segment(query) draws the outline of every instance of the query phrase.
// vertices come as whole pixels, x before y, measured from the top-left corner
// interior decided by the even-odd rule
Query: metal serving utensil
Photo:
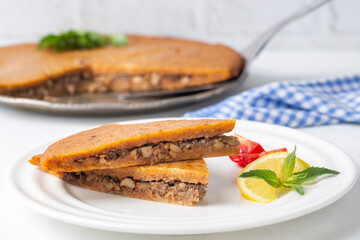
[[[312,2],[301,8],[289,16],[281,20],[259,36],[246,47],[241,53],[242,56],[245,60],[245,65],[239,77],[226,81],[194,87],[187,88],[178,90],[166,90],[146,91],[142,91],[126,93],[120,95],[125,98],[140,98],[145,97],[164,96],[187,93],[192,92],[197,92],[222,87],[226,88],[226,86],[230,87],[232,84],[240,82],[246,78],[247,74],[247,70],[251,63],[262,51],[274,36],[281,30],[290,23],[306,15],[322,6],[332,0],[316,0]]]
[[[123,113],[144,111],[171,107],[204,100],[213,96],[220,94],[245,80],[247,76],[247,71],[251,63],[262,51],[274,36],[282,29],[290,23],[312,12],[332,0],[315,0],[301,8],[289,16],[278,22],[258,37],[241,52],[241,54],[245,60],[245,64],[241,74],[238,78],[217,83],[171,91],[167,90],[145,91],[123,93],[107,93],[83,94],[61,97],[58,101],[54,102],[41,100],[9,97],[0,95],[0,102],[8,105],[35,110],[57,113],[78,114],[93,114],[116,113]]]

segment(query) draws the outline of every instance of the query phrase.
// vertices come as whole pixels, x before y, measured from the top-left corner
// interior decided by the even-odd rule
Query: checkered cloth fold
[[[312,81],[284,82],[275,82],[268,84],[249,90],[228,98],[217,104],[192,112],[186,113],[183,117],[194,117],[225,118],[249,120],[277,124],[292,127],[299,127],[332,124],[345,122],[354,123],[360,123],[360,76],[356,76]]]

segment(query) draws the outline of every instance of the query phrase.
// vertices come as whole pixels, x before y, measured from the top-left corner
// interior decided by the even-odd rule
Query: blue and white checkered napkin
[[[275,82],[243,92],[237,95],[230,97],[215,105],[198,110],[198,111],[186,113],[183,117],[199,117],[222,118],[238,119],[258,121],[293,127],[313,126],[346,122],[356,123],[360,123],[360,76],[338,78],[312,81],[284,82]]]

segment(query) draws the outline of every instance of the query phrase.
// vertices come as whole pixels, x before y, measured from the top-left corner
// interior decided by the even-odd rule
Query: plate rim
[[[224,224],[210,229],[208,228],[199,230],[197,224],[184,231],[182,227],[172,227],[166,226],[166,229],[162,228],[154,229],[151,226],[147,228],[143,226],[141,228],[129,225],[121,227],[117,226],[109,226],[109,224],[105,224],[97,219],[93,219],[90,221],[82,216],[75,217],[66,213],[54,210],[53,208],[44,206],[24,193],[20,192],[17,186],[12,174],[15,170],[17,165],[28,156],[29,152],[21,155],[6,168],[4,176],[7,189],[18,196],[18,198],[23,204],[47,217],[64,222],[69,224],[73,224],[85,227],[89,227],[97,229],[121,232],[144,234],[177,235],[198,234],[224,232],[248,229],[279,223],[300,217],[319,210],[333,203],[350,191],[355,184],[358,176],[356,164],[354,160],[342,149],[334,144],[311,134],[287,127],[272,124],[253,121],[239,120],[235,120],[239,123],[254,125],[254,126],[258,125],[264,127],[270,127],[279,129],[302,135],[304,137],[309,137],[333,148],[347,158],[347,163],[352,171],[346,175],[352,175],[352,177],[336,196],[324,202],[320,202],[311,208],[306,208],[302,211],[297,212],[297,214],[283,216],[277,219],[269,218],[243,226],[239,226],[235,224]],[[141,119],[117,122],[118,123],[129,124],[139,122],[168,120],[191,119],[196,119],[194,118],[151,118],[147,119]],[[32,151],[37,148],[44,147],[46,143],[41,145],[34,147]]]

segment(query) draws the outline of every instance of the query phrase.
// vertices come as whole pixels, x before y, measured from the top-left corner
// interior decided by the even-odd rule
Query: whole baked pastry
[[[223,45],[217,44],[209,44],[196,41],[192,41],[170,38],[151,37],[128,35],[128,45],[119,47],[111,45],[95,49],[77,50],[58,52],[47,49],[37,50],[37,44],[25,44],[9,46],[0,48],[0,94],[18,97],[41,99],[50,99],[57,96],[82,93],[110,92],[108,91],[122,92],[160,90],[173,90],[225,81],[238,76],[243,68],[243,59],[237,52]]]

